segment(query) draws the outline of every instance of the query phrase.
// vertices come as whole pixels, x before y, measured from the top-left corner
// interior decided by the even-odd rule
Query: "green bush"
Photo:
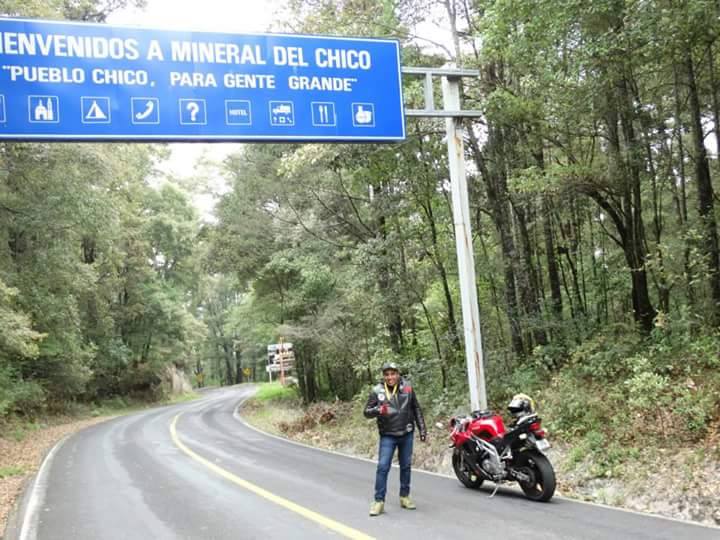
[[[698,436],[705,433],[714,415],[717,411],[720,398],[716,388],[702,388],[698,390],[685,387],[681,387],[678,392],[678,397],[675,402],[673,407],[675,415],[682,419],[685,428],[689,431],[692,436]]]
[[[44,409],[46,405],[46,395],[44,390],[37,382],[25,380],[14,376],[13,372],[7,368],[0,370],[0,418],[13,414],[20,414],[32,417],[36,415]]]
[[[597,381],[612,381],[626,374],[626,366],[623,359],[633,355],[639,346],[639,341],[635,334],[622,335],[606,334],[599,334],[593,338],[589,339],[578,346],[571,354],[571,366],[578,376]]]

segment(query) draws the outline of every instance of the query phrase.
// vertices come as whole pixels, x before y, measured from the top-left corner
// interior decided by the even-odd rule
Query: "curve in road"
[[[371,519],[367,514],[374,476],[375,463],[293,444],[251,429],[233,416],[238,405],[255,390],[251,385],[214,390],[198,401],[160,408],[115,419],[79,432],[57,446],[20,512],[26,527],[10,532],[6,538],[41,539],[121,539],[340,538],[470,538],[490,534],[508,538],[559,539],[720,539],[719,529],[555,498],[548,504],[533,503],[511,488],[502,490],[491,500],[485,491],[468,490],[449,477],[413,472],[413,495],[420,509],[412,512],[401,510],[394,494],[399,490],[397,472],[392,472],[385,515]],[[34,507],[26,502],[35,499]]]

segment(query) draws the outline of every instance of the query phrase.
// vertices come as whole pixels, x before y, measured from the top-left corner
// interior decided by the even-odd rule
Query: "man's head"
[[[399,368],[397,364],[393,362],[388,362],[383,365],[382,370],[383,378],[385,383],[390,386],[397,386],[400,376]]]

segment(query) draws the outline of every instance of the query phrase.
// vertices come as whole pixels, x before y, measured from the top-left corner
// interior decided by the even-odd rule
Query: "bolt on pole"
[[[465,349],[471,404],[472,410],[487,409],[487,401],[483,360],[483,352],[476,287],[476,281],[468,196],[464,155],[464,143],[461,117],[456,116],[446,118],[446,128],[451,186],[452,203],[456,242],[465,344]],[[442,91],[445,111],[460,111],[460,77],[442,76]]]

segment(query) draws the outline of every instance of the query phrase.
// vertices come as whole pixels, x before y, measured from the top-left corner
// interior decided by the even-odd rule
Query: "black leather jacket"
[[[422,411],[412,387],[402,378],[398,384],[397,392],[388,394],[383,383],[376,385],[371,391],[364,410],[364,417],[369,418],[377,418],[378,429],[381,435],[401,436],[413,431],[416,423],[422,437],[426,435],[427,431]],[[388,415],[380,415],[380,409],[383,403],[388,403]]]

